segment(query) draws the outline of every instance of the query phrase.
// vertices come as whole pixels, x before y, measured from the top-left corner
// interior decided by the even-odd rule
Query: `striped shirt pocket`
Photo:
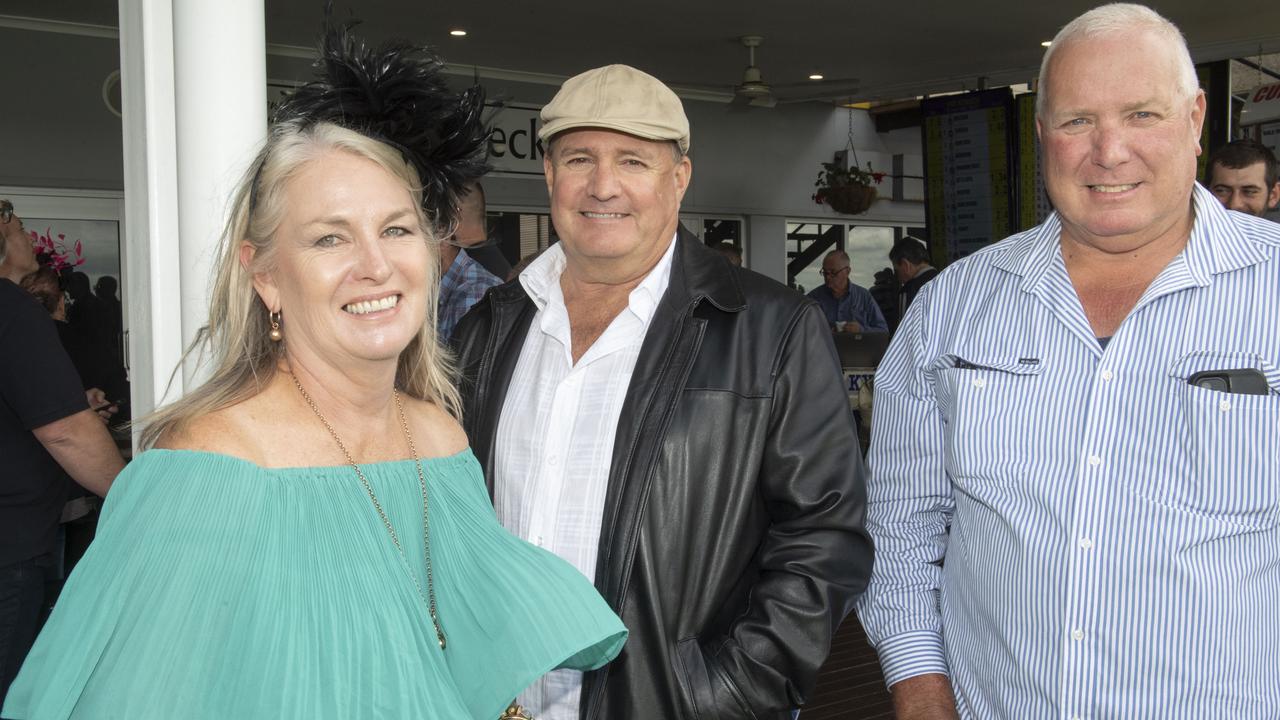
[[[1174,383],[1175,411],[1184,425],[1187,471],[1174,471],[1166,474],[1171,480],[1166,499],[1169,504],[1199,514],[1252,527],[1271,527],[1280,522],[1280,367],[1261,355],[1249,353],[1200,351],[1183,355],[1170,367],[1169,374]],[[1190,384],[1189,379],[1198,372],[1225,369],[1256,369],[1266,377],[1270,391],[1266,396],[1224,392]]]
[[[1043,390],[1041,379],[1043,364],[1034,352],[1005,355],[981,354],[961,356],[945,354],[932,367],[936,394],[944,422],[948,473],[963,492],[980,495],[983,488],[999,489],[1022,483],[1034,473],[1029,466],[1048,449],[1040,444],[1051,435],[1033,429],[1044,421],[1037,399]]]

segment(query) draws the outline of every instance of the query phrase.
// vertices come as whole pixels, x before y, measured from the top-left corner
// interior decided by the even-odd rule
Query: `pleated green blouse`
[[[627,631],[586,579],[566,562],[507,533],[497,522],[472,452],[423,461],[429,492],[433,571],[441,624],[449,642],[442,652],[414,577],[426,593],[420,488],[412,460],[361,465],[396,530],[406,556],[399,554],[350,466],[269,469],[229,456],[194,451],[152,450],[138,456],[118,478],[107,498],[96,539],[73,574],[8,695],[2,717],[18,720],[50,720],[66,718],[201,719],[304,718],[308,720],[383,718],[495,720],[515,694],[554,668],[596,669],[618,655]]]

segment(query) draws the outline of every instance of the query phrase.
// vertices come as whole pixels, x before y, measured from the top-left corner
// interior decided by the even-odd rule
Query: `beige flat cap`
[[[681,102],[674,92],[655,77],[627,65],[615,64],[589,70],[566,81],[556,95],[541,111],[542,126],[537,136],[544,141],[565,130],[583,127],[596,127],[618,131],[645,139],[677,142],[682,152],[687,153],[690,145],[690,128]]]

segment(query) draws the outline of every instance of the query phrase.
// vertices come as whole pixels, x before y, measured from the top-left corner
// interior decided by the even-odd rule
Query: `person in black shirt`
[[[907,309],[921,288],[940,272],[929,263],[930,258],[923,242],[911,236],[903,236],[890,250],[889,257],[901,286],[899,292],[899,319],[905,317]]]
[[[101,344],[104,337],[104,323],[99,301],[93,294],[88,276],[84,272],[74,271],[66,275],[66,286],[71,302],[67,310],[67,320],[73,332],[79,335],[86,345],[95,346]]]
[[[21,279],[20,286],[38,300],[49,313],[54,321],[61,343],[71,360],[87,393],[91,388],[100,388],[105,397],[116,401],[127,400],[129,393],[127,375],[117,354],[105,338],[96,338],[91,334],[77,331],[68,321],[67,305],[59,274],[51,267],[45,266]],[[114,421],[120,421],[121,417],[115,416]],[[102,308],[109,308],[104,302]]]
[[[896,331],[901,319],[900,284],[893,269],[884,268],[874,273],[874,283],[868,289],[872,297],[882,314],[891,331]]]
[[[67,475],[89,490],[103,496],[124,464],[101,419],[89,407],[80,379],[59,341],[52,318],[36,300],[15,283],[38,268],[30,240],[8,201],[0,201],[0,349],[0,466],[0,696],[2,700],[37,634],[47,575],[54,569],[53,549],[59,517],[68,491]]]
[[[108,351],[117,363],[123,363],[122,343],[123,337],[123,326],[122,303],[117,297],[118,282],[113,276],[104,275],[99,277],[94,286],[94,295],[100,310],[100,321],[102,325],[102,335]]]

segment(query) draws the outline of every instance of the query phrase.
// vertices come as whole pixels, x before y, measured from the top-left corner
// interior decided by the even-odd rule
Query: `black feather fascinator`
[[[484,92],[478,85],[460,93],[450,90],[442,76],[443,62],[429,47],[394,41],[373,49],[351,32],[358,21],[338,22],[333,19],[331,6],[327,2],[324,32],[316,65],[318,79],[297,89],[276,111],[274,122],[298,121],[304,127],[321,122],[334,123],[397,148],[418,173],[423,186],[423,207],[428,217],[439,229],[452,230],[456,221],[458,202],[467,184],[483,176],[489,169],[485,162],[488,130],[483,120]]]

